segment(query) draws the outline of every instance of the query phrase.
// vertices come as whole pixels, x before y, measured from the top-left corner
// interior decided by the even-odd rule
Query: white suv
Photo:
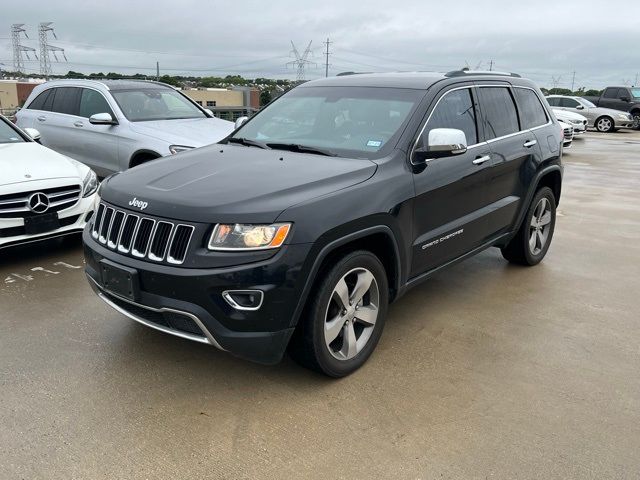
[[[217,142],[231,133],[234,128],[234,123],[216,118],[212,114],[172,87],[156,82],[125,80],[57,80],[42,84],[35,88],[20,111],[16,115],[16,124],[22,128],[36,128],[40,131],[42,144],[90,166],[101,176],[124,170],[153,159]]]

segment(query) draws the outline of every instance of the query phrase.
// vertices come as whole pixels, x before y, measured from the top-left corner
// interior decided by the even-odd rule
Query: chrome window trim
[[[413,157],[419,140],[422,136],[430,120],[442,99],[450,93],[459,90],[468,89],[472,89],[476,87],[473,85],[465,85],[467,86],[456,87],[446,91],[437,101],[423,125],[418,134],[414,139],[410,151],[409,157],[411,165],[416,165],[413,161]],[[482,142],[467,146],[467,150],[474,148],[485,143],[486,142]],[[434,159],[429,159],[425,161],[428,162]],[[477,117],[476,119],[476,128],[477,126]],[[474,108],[475,110],[475,103]]]

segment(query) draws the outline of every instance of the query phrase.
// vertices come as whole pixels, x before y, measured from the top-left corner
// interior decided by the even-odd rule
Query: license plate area
[[[58,212],[53,212],[32,216],[24,218],[24,222],[25,234],[30,235],[35,235],[55,230],[60,228],[60,224],[58,214]]]
[[[106,259],[100,260],[100,269],[102,285],[105,290],[115,295],[134,301],[139,297],[139,287],[138,274],[137,270],[117,264]]]

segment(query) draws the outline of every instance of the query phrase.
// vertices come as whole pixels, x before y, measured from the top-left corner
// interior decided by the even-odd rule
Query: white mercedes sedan
[[[40,134],[34,129],[21,130],[0,115],[0,249],[10,246],[25,243],[82,232],[86,223],[93,213],[99,183],[95,173],[85,165],[55,152],[37,143]]]

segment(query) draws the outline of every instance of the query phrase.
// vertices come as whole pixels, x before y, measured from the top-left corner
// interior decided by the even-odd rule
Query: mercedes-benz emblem
[[[41,192],[38,192],[31,195],[28,200],[28,205],[31,211],[35,213],[44,213],[49,209],[50,203],[49,199],[47,195]]]

